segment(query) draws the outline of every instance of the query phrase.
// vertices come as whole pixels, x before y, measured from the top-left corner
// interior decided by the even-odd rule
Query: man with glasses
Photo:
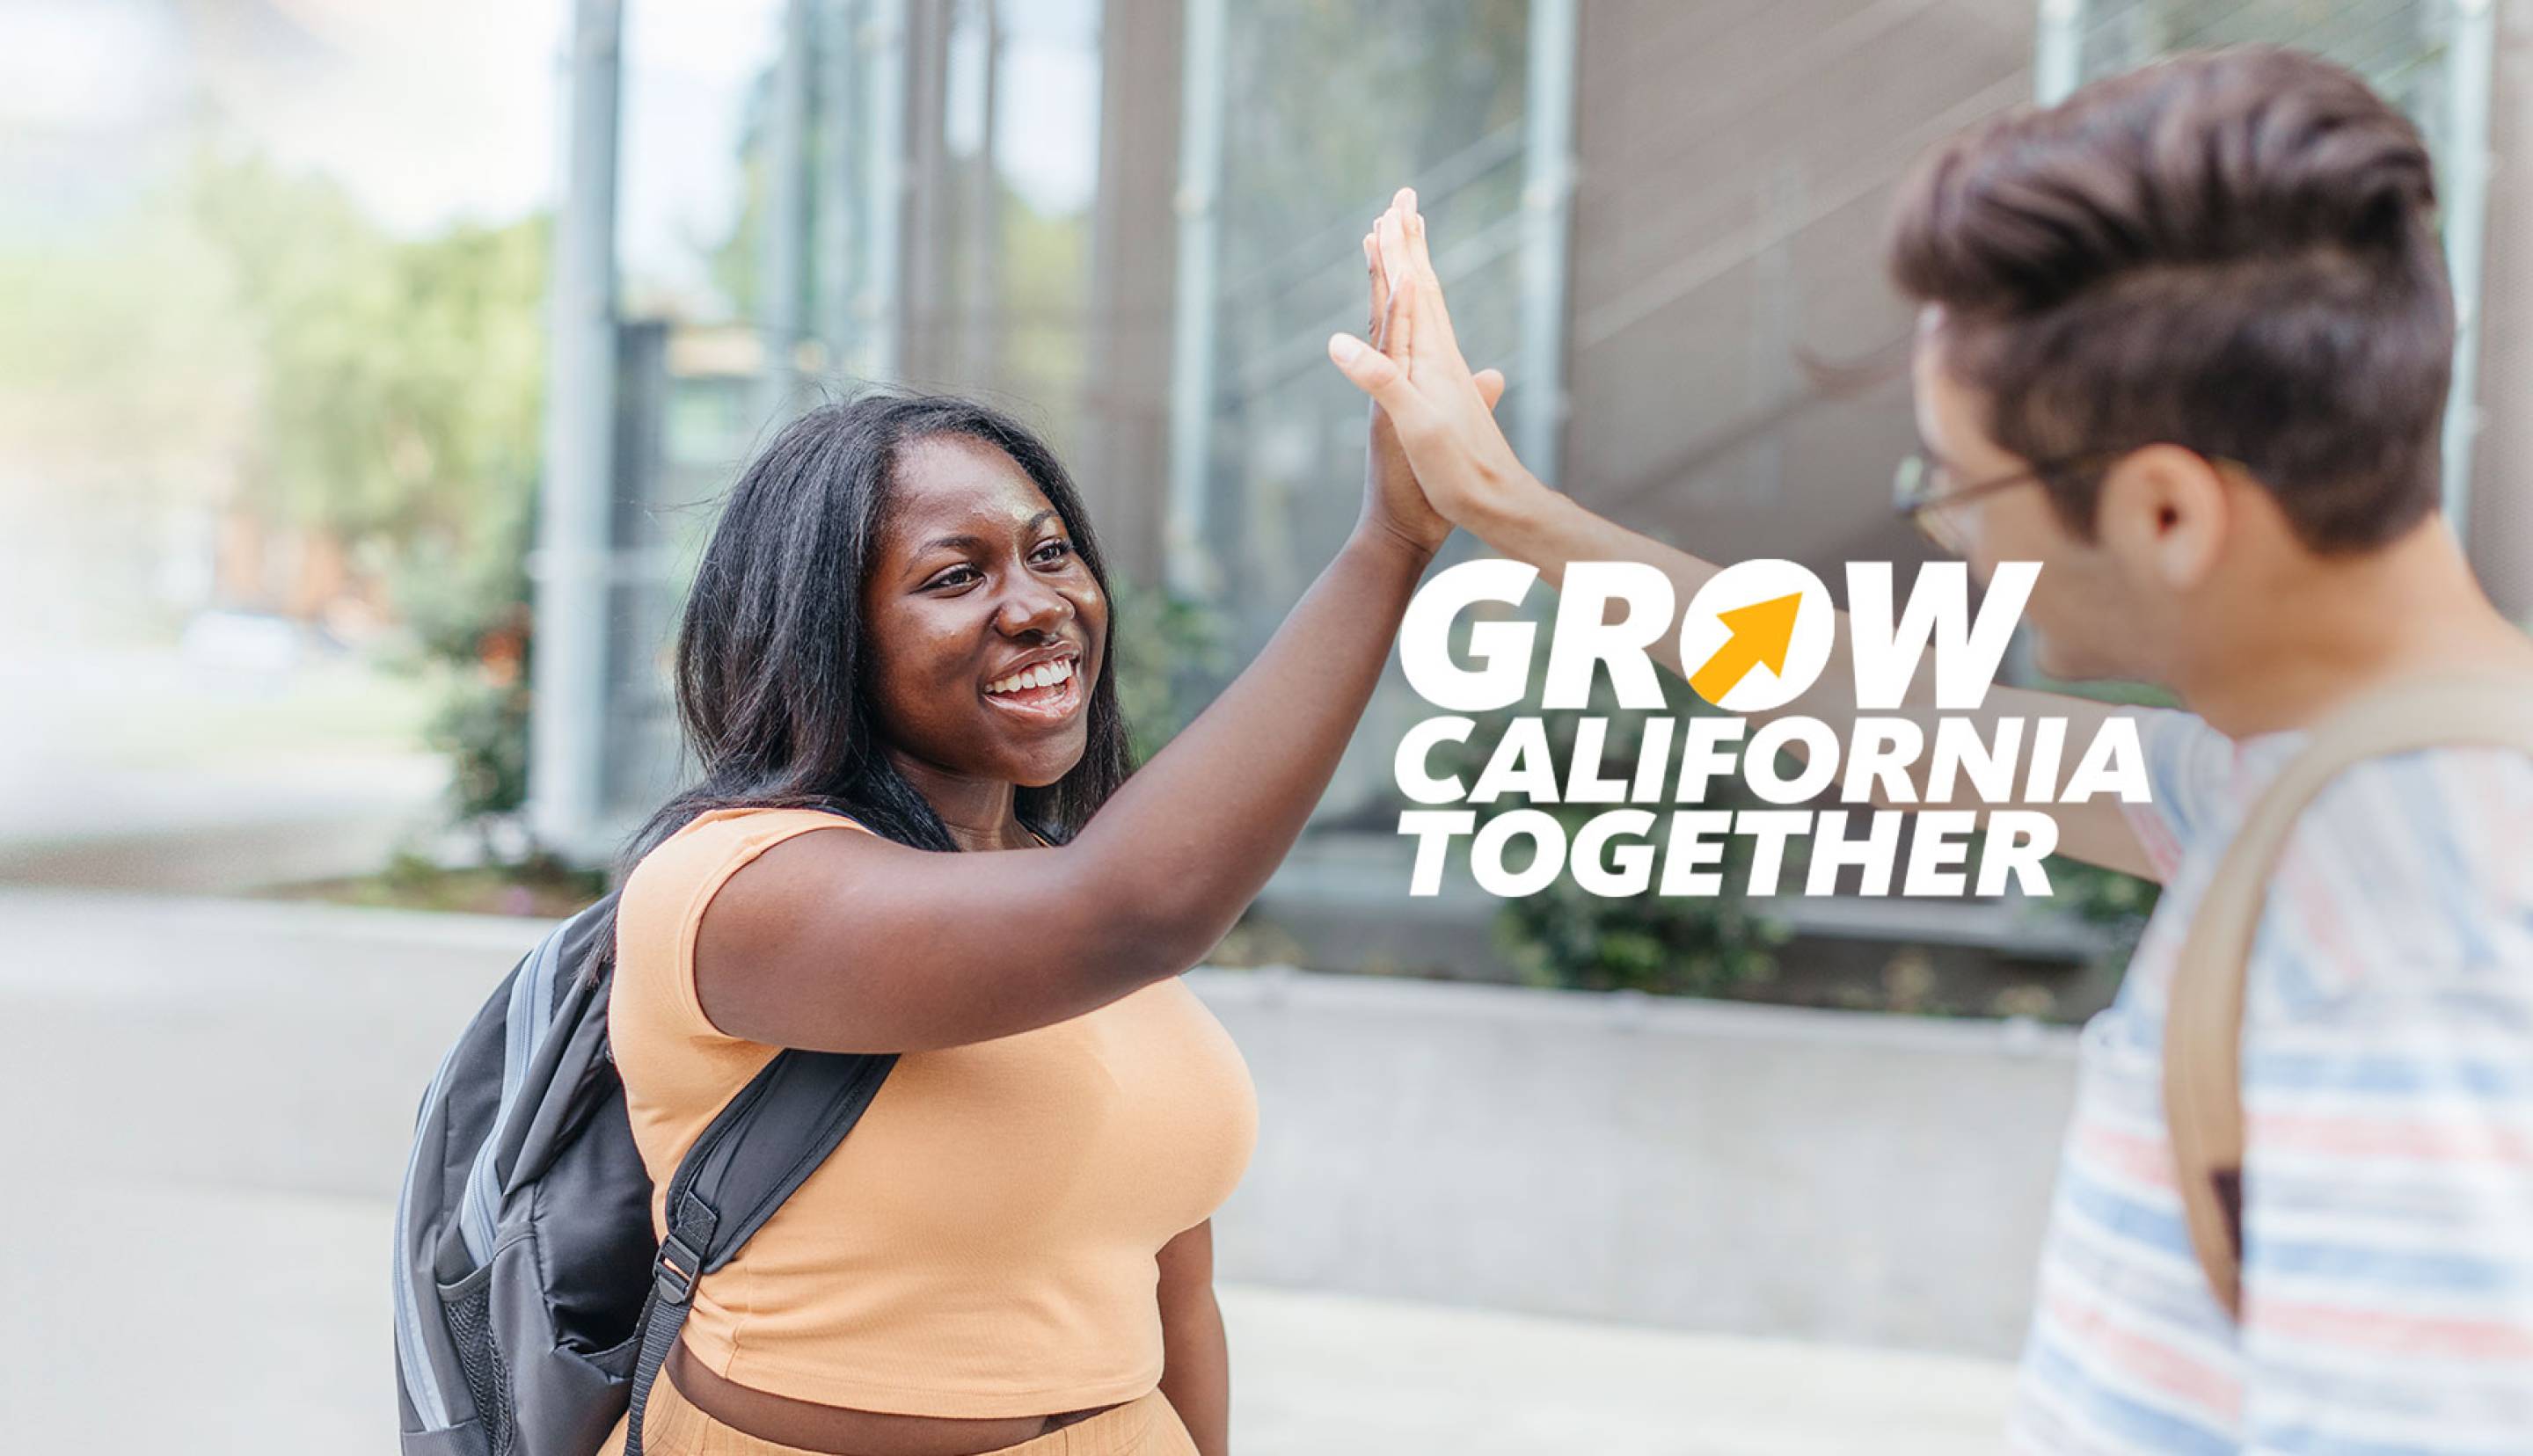
[[[2015,111],[1939,146],[1901,192],[1890,240],[1893,278],[1921,312],[1912,371],[1922,452],[1900,470],[1899,507],[1982,578],[2008,559],[2042,563],[2026,612],[2042,671],[2161,683],[2192,710],[2141,715],[2153,802],[2050,804],[2063,854],[2162,880],[2165,893],[2115,1003],[2086,1028],[2077,1110],[2063,1155],[2013,1418],[2018,1448],[2045,1452],[2533,1452],[2533,759],[2492,749],[2438,749],[2372,760],[2340,776],[2297,822],[2251,957],[2243,1048],[2242,1320],[2232,1320],[2203,1280],[2185,1229],[2161,1100],[2161,1029],[2174,954],[2209,874],[2257,793],[2332,708],[2414,673],[2533,674],[2533,646],[2485,600],[2439,506],[2439,433],[2454,338],[2426,151],[2414,128],[2347,72],[2296,52],[2250,48],[2191,55],[2086,87],[2053,109]],[[1340,336],[1330,354],[1389,417],[1438,510],[1554,580],[1574,560],[1634,559],[1661,565],[1685,602],[1718,568],[1593,515],[1532,478],[1496,429],[1453,340],[1409,195],[1378,230],[1407,346],[1384,356]],[[2081,742],[2115,709],[2072,697],[2001,687],[1984,714],[2064,717]],[[1854,721],[1843,620],[1840,652],[1810,694],[1779,711]]]
[[[1930,451],[1920,448],[1903,457],[1893,476],[1894,511],[1908,521],[1931,544],[1950,554],[1966,555],[1966,543],[1954,514],[1963,507],[1995,493],[2023,485],[2036,485],[2052,475],[2108,464],[2111,458],[2092,451],[2068,459],[2019,467],[1999,476],[1967,485],[1950,484],[1948,470]]]

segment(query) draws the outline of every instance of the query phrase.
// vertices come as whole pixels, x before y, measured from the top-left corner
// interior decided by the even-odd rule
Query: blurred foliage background
[[[249,801],[184,811],[256,815],[376,790],[375,820],[437,793],[437,828],[363,862],[390,868],[328,892],[366,902],[517,908],[516,888],[559,881],[523,829],[535,639],[530,585],[548,354],[560,6],[524,24],[501,1],[284,7],[293,34],[228,32],[215,9],[105,0],[91,12],[50,0],[103,76],[155,78],[178,102],[110,104],[67,84],[35,97],[88,151],[28,174],[47,205],[0,221],[0,670],[49,706],[82,673],[106,685],[13,759],[65,822],[81,815],[87,748],[145,739],[166,769],[216,760]],[[1425,184],[1463,338],[1482,362],[1514,362],[1524,267],[1527,0],[1235,4],[1225,52],[1206,512],[1193,592],[1124,573],[1116,605],[1118,676],[1139,761],[1152,754],[1268,635],[1346,527],[1361,477],[1363,402],[1324,365],[1326,329],[1356,324],[1363,305],[1353,238],[1400,177]],[[787,351],[770,274],[786,6],[626,8],[617,261],[622,339],[658,346],[622,372],[624,434],[616,552],[619,686],[646,674],[719,494],[762,439],[781,378],[829,394],[848,387],[866,316],[850,245],[847,142],[862,119],[821,88],[804,148],[813,255],[800,285],[818,348]],[[1165,255],[1118,252],[1104,192],[1135,144],[1175,176],[1177,147],[1120,133],[1179,126],[1180,98],[1110,87],[1106,6],[1068,1],[1005,9],[1001,83],[987,80],[972,8],[958,8],[925,180],[933,287],[902,343],[934,334],[911,380],[978,390],[1035,423],[1108,496],[1102,535],[1155,542],[1167,452],[1134,450],[1109,365],[1177,344],[1170,289],[1097,273],[1168,268]],[[1467,937],[1409,948],[1462,971],[1578,987],[1765,997],[1797,994],[1791,927],[1739,898],[1591,898],[1567,884],[1470,916]],[[1425,709],[1391,683],[1324,806],[1322,879],[1390,916],[1388,742]],[[1597,230],[1675,249],[1765,213],[1782,188],[1691,171],[1686,143],[1731,152],[1739,134],[1650,139],[1662,176],[1707,177],[1650,224]],[[1787,350],[1759,324],[1692,310],[1645,325],[1684,367],[1751,377],[1755,411]],[[2151,886],[2060,861],[2057,903],[2126,945],[2153,902]],[[1748,494],[1799,514],[1774,471],[1662,463],[1665,499]],[[1684,374],[1620,429],[1576,430],[1590,450],[1725,394]],[[1420,964],[1407,953],[1304,937],[1274,943],[1308,964]],[[1611,755],[1629,755],[1643,717],[1605,705],[1549,721],[1561,754],[1586,715],[1609,719]],[[136,821],[217,775],[116,781]],[[1804,274],[1718,276],[1713,294],[1806,302]],[[184,55],[114,40],[142,12],[164,14]],[[1162,230],[1178,225],[1177,193],[1146,197]],[[1874,1004],[1986,1006],[1910,990]],[[977,120],[976,100],[1004,86],[1003,121]],[[377,786],[427,767],[420,794]],[[618,720],[657,707],[614,696]],[[1822,252],[1823,279],[1856,272]]]

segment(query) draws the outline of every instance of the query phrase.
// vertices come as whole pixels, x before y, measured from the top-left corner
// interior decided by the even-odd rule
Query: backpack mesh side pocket
[[[491,1456],[509,1456],[513,1448],[509,1376],[493,1329],[491,1314],[491,1283],[489,1278],[472,1277],[454,1286],[444,1295],[443,1306],[470,1396],[482,1422]]]

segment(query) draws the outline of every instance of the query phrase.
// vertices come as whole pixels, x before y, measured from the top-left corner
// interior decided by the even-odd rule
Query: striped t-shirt
[[[2491,749],[2437,749],[2361,763],[2325,789],[2299,823],[2271,884],[2249,970],[2245,1033],[2244,1321],[2238,1331],[2208,1292],[2185,1232],[2161,1104],[2160,1044],[2168,979],[2191,910],[2253,798],[2304,741],[2298,732],[2232,741],[2184,713],[2151,712],[2141,726],[2153,801],[2128,809],[2167,887],[2115,1003],[2084,1029],[2077,1105],[2061,1162],[2012,1425],[2017,1449],[2055,1453],[2533,1453],[2533,758]]]

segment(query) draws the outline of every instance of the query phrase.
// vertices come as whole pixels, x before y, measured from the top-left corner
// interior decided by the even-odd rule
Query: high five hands
[[[1372,433],[1373,499],[1393,523],[1440,543],[1451,524],[1469,526],[1530,480],[1491,413],[1505,385],[1500,371],[1471,372],[1453,334],[1412,189],[1400,189],[1364,243],[1374,302],[1370,343],[1341,332],[1331,336],[1327,351],[1339,370],[1376,402]],[[1411,502],[1397,499],[1400,454],[1421,497]]]
[[[1341,332],[1330,339],[1330,355],[1349,379],[1373,396],[1366,517],[1430,553],[1467,517],[1453,509],[1472,494],[1454,479],[1438,492],[1428,469],[1466,475],[1465,450],[1445,433],[1429,430],[1423,441],[1409,441],[1401,422],[1414,420],[1424,429],[1443,416],[1420,389],[1464,403],[1511,463],[1511,450],[1490,416],[1506,385],[1502,373],[1492,369],[1470,374],[1453,339],[1428,257],[1413,190],[1401,189],[1362,242],[1370,282],[1369,344]],[[1445,371],[1455,371],[1447,394],[1443,384]]]

